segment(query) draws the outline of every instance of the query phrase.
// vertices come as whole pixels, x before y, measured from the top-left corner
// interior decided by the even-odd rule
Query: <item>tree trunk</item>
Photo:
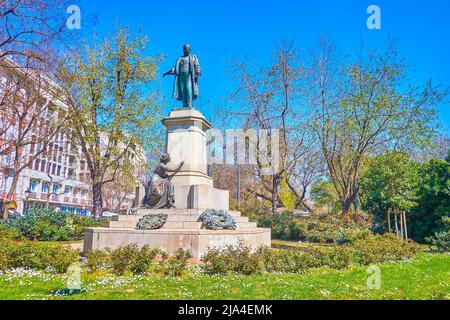
[[[390,233],[392,231],[391,228],[391,219],[390,214],[391,210],[389,207],[387,212],[388,222],[388,232]]]
[[[93,213],[95,218],[97,218],[101,217],[102,213],[103,204],[102,191],[102,184],[93,184],[93,189],[92,187],[93,195]]]
[[[307,210],[310,214],[315,215],[318,213],[309,205],[307,203],[304,199],[299,199],[300,204]]]
[[[276,214],[277,213],[278,203],[278,176],[276,175],[274,175],[272,179],[272,189],[271,199],[272,205],[272,214]]]
[[[395,228],[397,236],[399,236],[398,224],[397,215],[397,211],[398,210],[394,209],[394,218]]]
[[[15,194],[19,176],[16,174],[15,173],[12,181],[11,186],[7,195],[7,197],[4,202],[3,215],[3,220],[7,220],[9,217],[9,204],[11,201],[14,195]]]
[[[353,203],[353,198],[349,198],[351,197],[344,199],[341,202],[342,208],[342,212],[344,216],[348,217],[350,216],[350,212],[351,206]]]
[[[408,239],[408,234],[407,223],[406,216],[406,212],[403,212],[404,218],[403,217],[404,222],[405,238],[407,241]]]
[[[402,240],[404,237],[404,231],[403,216],[403,212],[400,212],[400,235]]]

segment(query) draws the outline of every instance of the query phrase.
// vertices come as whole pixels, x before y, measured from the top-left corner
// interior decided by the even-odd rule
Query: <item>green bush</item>
[[[31,208],[26,216],[14,217],[0,223],[5,227],[19,231],[21,235],[31,240],[48,241],[66,241],[81,240],[87,227],[98,227],[105,221],[100,219],[96,220],[88,217],[83,217],[65,212],[57,211],[51,208]]]
[[[144,245],[133,260],[130,267],[132,273],[136,275],[139,274],[143,275],[149,273],[155,261],[155,258],[160,254],[160,250],[151,248],[147,245]]]
[[[203,255],[201,268],[207,275],[235,273],[247,275],[264,272],[277,273],[303,273],[313,268],[326,267],[336,269],[344,269],[353,264],[367,265],[389,261],[401,261],[412,257],[421,249],[416,245],[389,235],[385,236],[363,236],[359,235],[351,242],[344,245],[325,247],[316,247],[298,248],[294,250],[284,250],[261,248],[254,252],[243,246],[231,246],[221,249],[211,249]]]
[[[435,247],[431,250],[439,253],[443,253],[450,252],[450,231],[443,231],[445,232],[441,232],[435,233],[434,237],[428,238],[427,239],[428,242]]]
[[[176,276],[181,276],[187,267],[188,261],[192,256],[191,252],[181,249],[177,250],[175,254],[171,256],[161,250],[152,248],[146,245],[141,248],[136,244],[131,244],[124,247],[114,249],[100,250],[93,250],[86,255],[87,261],[86,265],[87,271],[92,273],[100,269],[110,269],[118,276],[129,274],[142,275],[153,273],[161,273],[165,275]]]
[[[0,251],[0,272],[8,269],[8,258],[4,252],[2,251]]]
[[[75,251],[63,246],[49,246],[41,243],[29,241],[22,241],[20,242],[8,240],[10,241],[3,241],[0,250],[0,255],[2,262],[3,268],[26,268],[40,270],[47,270],[51,269],[58,273],[64,273],[71,264],[77,262],[79,259],[79,254]]]
[[[261,257],[263,266],[265,271],[271,273],[301,273],[306,272],[309,268],[314,267],[312,264],[313,261],[308,258],[310,258],[307,253],[298,251],[278,250],[271,249],[265,248],[260,248],[259,251],[259,256]]]
[[[118,275],[123,275],[127,273],[127,272],[131,272],[131,267],[140,250],[137,244],[131,244],[124,247],[121,247],[110,251],[111,265],[114,272]]]
[[[347,229],[343,228],[336,233],[336,241],[337,243],[342,245],[343,244],[349,243],[350,244],[358,240],[362,240],[370,238],[373,234],[371,230],[365,229],[356,228],[354,229]]]
[[[98,270],[106,268],[109,268],[111,260],[110,261],[110,256],[107,251],[101,250],[92,250],[86,254],[86,258],[87,260],[86,265],[85,265],[89,272],[93,273]]]
[[[209,250],[202,256],[201,260],[203,263],[201,266],[201,268],[205,273],[210,275],[217,274],[225,274],[230,271],[230,267],[231,262],[229,260],[229,255],[226,254],[228,252],[215,248]]]
[[[190,251],[179,248],[172,257],[170,255],[167,259],[163,259],[161,262],[163,266],[163,270],[162,271],[164,275],[178,277],[182,275],[185,271],[187,267],[188,261],[192,257],[192,253]]]
[[[373,235],[365,239],[356,240],[350,246],[353,252],[353,262],[357,264],[368,265],[370,264],[394,261],[400,261],[412,258],[415,255],[420,251],[420,247],[413,243],[400,239],[394,235],[390,234],[384,235]]]
[[[430,237],[426,238],[426,241],[433,246],[432,251],[434,251],[440,253],[450,252],[450,217],[446,216],[442,218],[442,224],[443,226],[440,232],[436,232],[433,237]]]
[[[146,274],[150,272],[155,262],[157,256],[162,255],[160,250],[150,248],[147,244],[141,248],[136,244],[131,244],[120,248],[109,250],[111,267],[115,274],[119,275],[123,275],[127,273],[131,273],[136,275],[141,274]]]
[[[9,240],[18,240],[21,238],[21,234],[19,230],[14,228],[9,227],[5,225],[0,224],[0,241]]]
[[[224,248],[217,248],[209,250],[201,259],[203,263],[201,266],[202,270],[207,274],[225,274],[232,273],[248,275],[263,272],[263,267],[260,252],[252,253],[250,249],[241,244],[238,246],[233,246],[231,245]]]
[[[333,215],[312,215],[308,217],[294,217],[291,212],[284,212],[284,213],[273,215],[267,215],[267,214],[256,216],[256,220],[259,227],[272,228],[272,238],[276,239],[297,241],[328,244],[337,243],[345,243],[352,240],[349,237],[353,237],[353,233],[357,233],[366,234],[370,233],[371,221],[366,216],[361,216],[360,222],[348,221],[344,221],[341,217]]]
[[[351,254],[349,250],[343,247],[331,248],[308,248],[300,250],[280,250],[263,247],[253,252],[248,248],[241,246],[231,246],[221,249],[213,249],[208,251],[202,258],[203,265],[201,265],[201,269],[207,274],[211,275],[216,274],[230,274],[230,273],[247,275],[258,274],[263,272],[278,273],[302,273],[312,268],[327,267],[341,269],[349,266],[351,262]]]

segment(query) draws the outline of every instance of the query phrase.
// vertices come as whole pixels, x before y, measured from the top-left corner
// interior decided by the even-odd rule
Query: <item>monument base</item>
[[[176,173],[171,180],[174,187],[175,205],[176,209],[138,209],[135,215],[122,215],[114,217],[101,228],[88,229],[85,234],[84,253],[97,249],[114,248],[122,247],[134,243],[140,246],[147,245],[151,247],[161,249],[169,253],[173,253],[181,247],[192,252],[195,261],[199,262],[202,256],[211,248],[223,247],[241,244],[252,249],[271,245],[271,229],[257,228],[256,223],[250,222],[237,211],[229,211],[229,191],[214,188],[212,178],[207,175],[206,132],[212,126],[199,111],[190,109],[173,110],[168,117],[164,119],[163,124],[167,127],[166,150],[172,160],[172,168],[183,162],[182,170]],[[236,219],[237,230],[208,230],[198,218],[206,209],[223,210],[227,211]],[[167,214],[167,220],[161,229],[148,231],[136,230],[136,226],[139,220],[146,215],[156,214]],[[143,197],[143,189],[138,187],[136,198],[140,204]]]
[[[203,211],[202,209],[151,209],[139,209],[137,215],[124,215],[113,217],[112,221],[107,222],[103,228],[93,228],[86,231],[83,250],[85,254],[92,250],[122,247],[134,243],[140,246],[147,245],[153,248],[158,248],[172,254],[179,248],[183,248],[192,252],[194,262],[200,262],[201,257],[211,248],[224,247],[230,245],[237,245],[242,244],[256,250],[259,246],[271,246],[271,229],[257,228],[255,222],[250,222],[237,211],[229,211],[237,223],[237,230],[209,230],[199,221],[199,217]],[[161,229],[155,230],[135,230],[136,225],[140,218],[150,214],[167,214],[167,221]]]

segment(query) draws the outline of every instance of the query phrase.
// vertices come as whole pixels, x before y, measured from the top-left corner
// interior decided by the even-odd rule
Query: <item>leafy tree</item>
[[[415,240],[419,242],[425,241],[425,238],[433,235],[439,232],[444,231],[445,227],[443,218],[450,216],[450,156],[445,160],[432,160],[422,165],[419,170],[420,180],[419,193],[418,191],[420,205],[411,211],[411,219],[412,235]]]
[[[338,213],[341,209],[339,199],[333,184],[331,181],[323,181],[312,186],[311,191],[311,197],[315,204],[314,206],[320,211],[328,213]]]
[[[390,212],[394,213],[394,217],[396,222],[398,212],[408,212],[418,205],[418,190],[419,178],[418,169],[419,165],[411,160],[409,154],[405,153],[389,152],[383,155],[366,159],[366,168],[365,172],[360,180],[361,196],[363,203],[363,208],[368,211],[374,213],[376,217],[375,222],[383,226],[390,225]]]
[[[120,28],[110,40],[104,40],[100,45],[92,47],[87,46],[82,54],[76,55],[66,74],[67,89],[70,94],[71,100],[67,103],[73,111],[73,116],[70,120],[74,140],[78,142],[85,157],[92,183],[94,213],[96,217],[101,215],[103,205],[102,190],[105,185],[114,181],[120,172],[121,168],[133,163],[138,157],[144,158],[142,146],[150,148],[154,145],[154,125],[160,117],[156,94],[152,86],[156,80],[160,58],[146,55],[147,37],[140,35],[130,35],[127,28]]]

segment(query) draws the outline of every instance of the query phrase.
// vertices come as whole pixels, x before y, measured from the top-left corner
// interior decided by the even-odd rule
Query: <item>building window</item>
[[[52,175],[55,175],[56,173],[56,164],[53,164],[52,167]]]
[[[41,163],[41,170],[39,171],[44,172],[45,172],[46,166],[46,161],[42,160]]]
[[[76,179],[75,171],[74,169],[70,169],[69,167],[68,174],[68,178],[74,180]]]
[[[68,186],[65,187],[64,195],[67,197],[69,197],[71,195],[72,191],[72,187]]]
[[[41,188],[41,192],[44,193],[48,193],[49,191],[49,183],[47,182],[43,182]]]
[[[38,159],[36,159],[34,165],[34,170],[39,170],[39,168],[40,160]]]
[[[61,185],[57,184],[53,184],[53,189],[52,187],[53,194],[57,194],[56,195],[58,194],[61,187]]]
[[[57,176],[61,176],[61,165],[58,165],[57,170]]]
[[[36,192],[36,189],[39,183],[39,181],[34,179],[30,179],[29,192]]]

